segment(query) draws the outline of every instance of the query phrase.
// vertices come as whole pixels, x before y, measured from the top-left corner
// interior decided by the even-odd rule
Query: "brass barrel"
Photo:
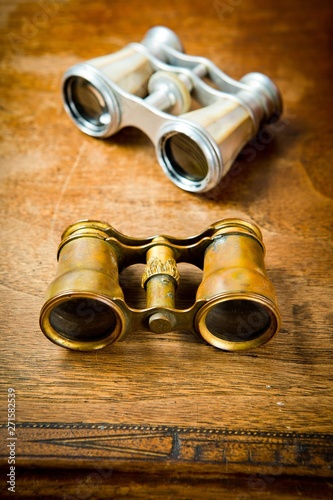
[[[94,224],[92,228],[89,224],[70,235],[65,233],[58,252],[58,265],[56,277],[48,288],[46,300],[40,315],[40,326],[45,335],[53,342],[64,347],[83,351],[101,348],[119,339],[124,329],[125,318],[120,308],[115,304],[114,299],[123,299],[123,293],[119,285],[117,258],[112,246],[105,241],[105,233]]]
[[[238,219],[227,219],[216,225],[216,234],[213,241],[208,247],[205,254],[202,282],[197,291],[197,300],[207,301],[199,311],[195,319],[196,329],[205,340],[216,347],[229,351],[240,351],[259,346],[271,339],[279,329],[280,319],[274,288],[267,276],[264,261],[265,250],[262,239],[262,235],[258,227],[252,223]]]

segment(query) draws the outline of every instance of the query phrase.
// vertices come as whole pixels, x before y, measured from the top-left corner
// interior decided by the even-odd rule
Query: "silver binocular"
[[[214,224],[198,235],[185,239],[161,235],[145,238],[132,238],[118,232],[107,223],[96,221],[81,221],[67,228],[62,237],[58,252],[58,268],[56,277],[48,288],[46,300],[40,314],[40,326],[45,335],[54,343],[70,349],[85,351],[99,349],[117,341],[125,340],[129,333],[143,331],[161,334],[177,330],[186,330],[202,341],[226,351],[240,351],[259,346],[272,338],[279,329],[280,319],[274,288],[265,271],[264,258],[265,251],[260,230],[254,223],[241,219],[224,219]],[[119,280],[119,274],[128,267],[137,264],[146,264],[141,283],[146,293],[146,309],[131,308],[126,302]],[[202,280],[196,291],[195,303],[190,307],[182,310],[176,307],[176,291],[180,278],[178,266],[180,262],[190,263],[202,269]]]
[[[168,28],[159,26],[149,29],[141,43],[131,43],[118,52],[75,65],[66,72],[63,79],[63,98],[66,111],[77,126],[88,135],[101,138],[109,137],[125,126],[134,126],[145,132],[154,144],[158,160],[163,170],[173,183],[184,190],[192,192],[205,192],[215,187],[230,168],[236,157],[247,142],[256,135],[260,127],[277,119],[282,111],[281,95],[275,84],[262,73],[248,73],[238,82],[223,72],[207,58],[186,55],[176,34]]]

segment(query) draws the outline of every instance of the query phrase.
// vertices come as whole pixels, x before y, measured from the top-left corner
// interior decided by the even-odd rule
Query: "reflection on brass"
[[[185,239],[162,235],[143,239],[126,237],[106,223],[88,220],[79,222],[67,228],[62,237],[58,252],[58,266],[57,275],[47,290],[47,298],[40,315],[40,326],[45,335],[53,342],[67,348],[85,351],[102,348],[111,343],[124,340],[130,332],[146,332],[165,333],[175,330],[185,330],[195,335],[198,339],[226,351],[240,351],[259,346],[271,339],[279,329],[280,319],[274,289],[266,274],[264,262],[264,247],[260,230],[253,222],[234,218],[217,222],[198,235]],[[146,309],[134,309],[126,303],[123,292],[119,284],[119,272],[132,264],[146,264],[141,284],[145,288],[147,301]],[[203,270],[202,281],[197,290],[195,303],[189,308],[181,310],[176,308],[176,290],[180,278],[177,265],[180,261],[192,264]]]
[[[155,147],[157,159],[165,175],[181,189],[192,192],[205,192],[215,187],[226,174],[242,148],[258,133],[259,128],[276,120],[282,112],[282,99],[279,90],[272,80],[262,73],[254,72],[245,75],[238,81],[223,72],[209,59],[184,53],[181,41],[174,32],[164,26],[155,26],[147,32],[141,43],[132,43],[117,52],[77,64],[67,70],[63,78],[63,98],[66,111],[78,128],[88,135],[100,138],[110,137],[124,127],[131,126],[139,128],[150,138]]]

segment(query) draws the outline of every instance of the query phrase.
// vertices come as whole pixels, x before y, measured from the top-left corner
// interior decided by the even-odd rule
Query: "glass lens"
[[[206,317],[206,326],[211,334],[222,340],[233,342],[241,342],[251,340],[261,336],[269,328],[271,321],[270,316],[266,309],[261,305],[253,301],[247,300],[228,300],[220,303],[212,307],[209,311]]]
[[[91,124],[99,126],[105,125],[111,121],[110,115],[108,112],[105,101],[101,93],[88,81],[81,77],[74,77],[70,80],[71,100],[71,108],[75,107],[75,111],[85,120]]]
[[[208,172],[208,164],[206,158],[201,149],[193,140],[184,134],[180,133],[177,133],[168,138],[165,143],[165,153],[171,165],[176,172],[189,180],[200,181],[204,179]]]
[[[66,301],[60,304],[53,309],[50,315],[50,323],[54,330],[61,336],[68,339],[78,341],[94,341],[103,339],[112,333],[116,325],[116,318],[115,314],[111,308],[105,304],[97,300],[86,298],[74,298]]]

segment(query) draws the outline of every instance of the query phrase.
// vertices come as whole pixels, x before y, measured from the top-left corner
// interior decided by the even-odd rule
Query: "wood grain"
[[[166,3],[129,1],[46,0],[42,2],[0,0],[1,57],[0,102],[1,124],[0,214],[1,218],[0,288],[1,395],[1,443],[5,444],[7,430],[7,388],[16,390],[17,462],[23,468],[17,478],[18,494],[23,497],[80,498],[77,478],[89,485],[86,498],[156,497],[199,498],[204,490],[210,498],[328,498],[332,473],[332,224],[333,220],[332,115],[333,110],[331,40],[332,5],[329,0],[318,2],[255,0],[212,2],[170,0]],[[226,353],[200,343],[184,333],[132,335],[127,341],[93,353],[68,352],[52,344],[42,334],[37,323],[46,288],[56,272],[56,251],[62,231],[71,223],[84,218],[106,220],[124,234],[141,237],[162,233],[184,238],[198,233],[214,222],[229,215],[252,219],[263,230],[268,275],[276,287],[282,318],[282,331],[267,345],[243,354]],[[85,136],[73,125],[63,110],[59,84],[65,69],[78,62],[121,49],[127,43],[141,40],[148,27],[164,24],[177,32],[189,54],[205,55],[236,79],[251,71],[263,71],[279,85],[284,99],[284,112],[280,122],[247,145],[220,186],[203,196],[178,190],[162,173],[149,140],[138,130],[126,129],[106,141]],[[178,306],[190,306],[202,274],[192,266],[182,266]],[[145,299],[140,286],[141,266],[126,269],[120,278],[129,304],[138,305]],[[102,490],[89,478],[98,460],[105,468],[115,467],[116,473],[102,479]],[[147,452],[161,453],[163,461],[144,452],[135,459],[131,454],[140,445]],[[7,452],[2,444],[0,450],[2,472],[7,473]],[[119,434],[124,433],[129,455],[119,452]],[[180,455],[174,455],[176,435],[182,445]],[[118,453],[110,452],[110,440],[117,443]],[[62,467],[70,467],[76,472],[64,474]],[[0,491],[7,492],[2,474]],[[136,427],[145,435],[140,439]],[[94,447],[88,446],[92,434]]]

